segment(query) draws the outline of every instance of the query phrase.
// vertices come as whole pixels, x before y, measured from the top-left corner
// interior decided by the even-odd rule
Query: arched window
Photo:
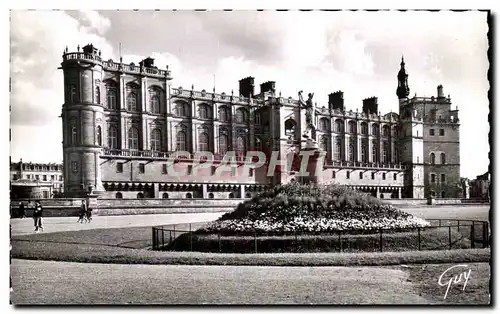
[[[209,138],[208,133],[204,132],[201,132],[199,136],[199,151],[209,151]]]
[[[186,196],[187,199],[191,199],[192,198],[192,194],[191,193],[187,193]]]
[[[261,114],[259,113],[255,113],[254,120],[254,121],[256,125],[260,125],[261,123]]]
[[[150,148],[153,151],[162,151],[162,138],[160,129],[156,128],[157,129],[153,129],[151,133]]]
[[[208,106],[203,104],[199,106],[199,118],[204,119],[208,119],[210,118],[209,113],[209,108]]]
[[[394,161],[395,163],[399,163],[399,149],[397,148],[395,148],[394,153]]]
[[[70,121],[70,126],[71,134],[70,141],[70,145],[76,145],[77,143],[77,120],[73,118]]]
[[[137,94],[134,92],[129,92],[127,96],[127,107],[128,111],[136,112],[137,110]]]
[[[287,119],[285,122],[285,135],[287,136],[294,137],[295,135],[296,126],[296,122],[292,119]]]
[[[441,194],[441,198],[445,198],[445,191],[442,191]]]
[[[98,146],[102,146],[102,131],[101,126],[97,126],[96,134],[97,140],[97,144]]]
[[[240,108],[236,110],[236,114],[235,119],[236,117],[236,123],[246,123],[247,121],[247,113],[245,109],[241,108]]]
[[[225,122],[229,121],[229,109],[225,106],[221,106],[219,109],[219,119],[221,122]]]
[[[108,147],[112,149],[117,149],[118,147],[118,131],[116,126],[110,125],[108,131]]]
[[[368,124],[366,122],[362,122],[361,125],[361,134],[364,135],[368,135]]]
[[[186,151],[186,146],[187,148],[186,141],[186,134],[184,130],[181,130],[177,132],[176,139],[176,150],[179,151]]]
[[[105,86],[106,90],[106,105],[108,109],[117,109],[117,90],[116,85],[114,81],[107,81]]]
[[[430,155],[430,162],[433,166],[435,163],[435,155],[436,154],[432,153]]]
[[[135,127],[130,127],[128,131],[128,148],[134,150],[138,150],[139,148],[139,132],[137,128]]]
[[[329,128],[329,123],[328,119],[324,118],[321,118],[319,121],[319,130],[323,132],[328,132]]]
[[[384,125],[382,129],[382,136],[387,137],[391,136],[390,135],[390,130],[389,126],[385,125]]]
[[[441,164],[445,164],[446,162],[445,153],[441,153],[440,156],[440,160]]]
[[[246,193],[245,196],[245,198],[251,198],[251,194],[250,193]]]
[[[226,154],[228,148],[227,143],[228,145],[228,139],[227,135],[223,134],[220,134],[219,137],[219,153],[222,154]]]
[[[233,193],[229,193],[228,197],[231,199],[234,198],[234,194]]]
[[[334,128],[334,132],[339,133],[343,133],[344,129],[343,127],[343,123],[342,120],[338,119],[336,121],[335,119]]]
[[[175,114],[178,116],[184,117],[188,116],[188,112],[189,112],[187,103],[181,102],[177,102],[175,108]]]
[[[321,139],[320,145],[320,149],[326,152],[328,152],[328,137],[324,136]]]
[[[375,163],[379,162],[379,151],[377,141],[373,140],[375,141],[372,141],[372,162],[376,162]]]
[[[72,84],[69,87],[70,98],[70,102],[73,103],[75,103],[77,100],[77,92],[76,85]]]
[[[377,136],[379,135],[379,125],[377,124],[373,124],[372,127],[372,135]]]
[[[246,150],[246,139],[244,135],[239,135],[237,136],[236,145],[236,150],[238,154],[241,154],[245,152]]]
[[[143,199],[144,198],[144,194],[142,193],[138,193],[137,196],[138,199]]]
[[[341,139],[337,138],[335,143],[334,154],[334,160],[340,161],[341,159]]]
[[[349,161],[354,162],[355,160],[355,146],[353,142],[351,141],[349,144]]]
[[[383,145],[383,153],[382,151],[383,158],[383,162],[384,164],[388,164],[389,162],[388,158],[389,156],[389,146],[388,142],[384,142]]]
[[[161,91],[158,87],[153,87],[149,89],[149,94],[150,98],[149,99],[150,105],[150,109],[153,114],[160,114],[161,112],[161,105],[160,101],[161,97]]]
[[[356,123],[353,121],[349,121],[348,124],[349,129],[349,133],[354,134],[356,133]]]
[[[118,199],[122,199],[123,197],[122,193],[121,192],[117,192],[115,195],[115,198]]]
[[[361,145],[361,161],[364,163],[368,162],[368,143],[367,139],[363,139]]]
[[[440,175],[441,184],[442,183],[446,183],[446,176],[444,173]]]
[[[211,200],[212,199],[214,198],[214,194],[213,193],[209,193],[208,196]]]
[[[162,198],[164,199],[168,199],[169,198],[169,194],[167,193],[163,193]]]
[[[99,81],[96,82],[95,93],[95,102],[98,104],[102,103],[101,102],[101,95],[100,90]]]
[[[262,142],[260,138],[258,137],[256,137],[255,140],[255,150],[260,151],[262,151]]]

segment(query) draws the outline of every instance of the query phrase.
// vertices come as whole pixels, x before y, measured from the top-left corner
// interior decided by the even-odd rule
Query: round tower
[[[99,162],[99,157],[102,152],[104,123],[104,110],[101,104],[101,95],[103,72],[100,53],[93,45],[89,44],[81,49],[78,45],[77,52],[68,52],[67,47],[63,54],[63,61],[61,65],[64,75],[64,103],[62,107],[63,147],[64,193],[68,197],[83,197],[90,193],[97,194],[104,191],[101,180],[101,174]]]

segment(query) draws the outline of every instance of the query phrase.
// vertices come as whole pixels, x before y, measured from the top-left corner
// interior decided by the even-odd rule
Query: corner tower
[[[408,98],[410,90],[408,84],[408,73],[406,72],[404,58],[402,57],[400,65],[401,67],[397,75],[398,81],[398,85],[396,93],[399,100],[399,110],[400,124],[397,143],[398,149],[401,155],[400,160],[406,167],[404,178],[404,186],[403,197],[408,198],[415,198],[420,199],[424,198],[424,141],[423,114],[420,108],[414,105]]]
[[[101,97],[103,70],[100,52],[94,46],[89,44],[81,49],[79,45],[76,52],[68,52],[67,47],[63,54],[63,61],[59,69],[63,69],[64,81],[64,103],[62,107],[63,145],[64,192],[67,197],[81,197],[90,192],[98,194],[104,191],[101,179],[101,171],[99,163],[99,157],[102,153],[103,141],[104,111]]]

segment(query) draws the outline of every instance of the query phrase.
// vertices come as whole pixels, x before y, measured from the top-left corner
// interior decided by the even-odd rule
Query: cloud
[[[103,55],[114,56],[113,50],[105,38],[98,34],[97,30],[101,33],[111,24],[105,19],[99,19],[99,15],[91,12],[81,13],[85,18],[85,23],[66,12],[58,11],[11,11],[11,94],[12,156],[14,160],[20,158],[37,161],[49,161],[62,160],[62,146],[61,121],[59,117],[64,100],[62,71],[57,69],[62,61],[63,51],[67,45],[71,50],[76,50],[76,46],[92,43],[101,49]]]

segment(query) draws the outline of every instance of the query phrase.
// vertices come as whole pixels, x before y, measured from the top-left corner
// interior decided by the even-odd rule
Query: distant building
[[[489,199],[490,193],[489,194],[490,184],[490,174],[491,173],[487,172],[483,174],[476,177],[476,179],[472,180],[470,186],[470,196],[471,198],[482,199]]]
[[[30,198],[36,199],[41,198],[50,198],[59,196],[64,192],[63,175],[63,164],[47,163],[26,163],[21,160],[19,162],[10,164],[11,199]]]
[[[211,152],[219,162],[227,151],[234,151],[242,162],[247,151],[262,151],[268,156],[274,151],[279,151],[282,156],[302,150],[304,132],[307,118],[300,100],[282,96],[276,89],[276,82],[270,81],[260,84],[260,93],[256,93],[254,77],[247,77],[239,80],[239,93],[218,93],[190,88],[173,88],[171,71],[159,69],[154,64],[154,59],[146,58],[137,65],[105,60],[94,46],[88,45],[75,52],[64,51],[61,69],[64,74],[64,103],[62,107],[63,154],[65,193],[68,197],[84,195],[90,191],[108,198],[247,198],[266,187],[296,180],[296,171],[274,171],[272,176],[267,176],[268,167],[261,167],[249,176],[240,175],[241,166],[232,173],[218,176],[215,172],[218,165],[193,173],[193,155],[198,152]],[[399,101],[399,112],[379,113],[377,97],[365,98],[360,112],[345,109],[343,91],[330,93],[328,103],[313,105],[316,128],[312,134],[327,156],[319,181],[337,183],[382,198],[448,198],[461,197],[460,182],[460,150],[458,110],[451,110],[451,98],[444,96],[443,87],[438,85],[436,97],[411,97],[404,60],[401,60],[396,93]],[[175,163],[177,171],[185,170],[186,175],[172,176],[167,170],[169,156],[176,151],[188,151],[190,156]]]

